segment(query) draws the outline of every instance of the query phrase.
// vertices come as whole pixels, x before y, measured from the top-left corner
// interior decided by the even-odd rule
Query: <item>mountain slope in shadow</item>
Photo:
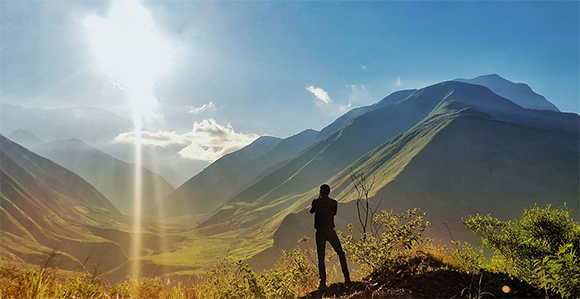
[[[460,220],[471,215],[492,213],[496,217],[505,220],[519,217],[524,209],[536,204],[543,206],[550,204],[556,207],[566,203],[574,215],[578,215],[580,208],[577,200],[580,193],[579,160],[578,149],[580,145],[578,134],[573,132],[546,130],[493,119],[485,114],[456,103],[448,103],[437,108],[429,117],[407,132],[393,139],[359,159],[350,166],[355,172],[362,171],[375,180],[375,185],[370,195],[373,203],[381,202],[380,208],[398,212],[417,207],[427,212],[427,218],[434,226],[428,231],[429,236],[444,240],[456,239],[473,240],[475,236],[463,228]],[[313,235],[312,218],[307,209],[316,191],[314,188],[310,192],[290,198],[292,213],[288,213],[288,208],[279,211],[276,217],[268,221],[275,223],[270,229],[277,227],[273,235],[274,243],[273,247],[254,257],[253,262],[258,265],[270,262],[280,250],[292,248],[301,237]],[[332,196],[341,201],[336,219],[337,226],[344,231],[348,223],[359,225],[355,205],[356,194],[349,177],[349,173],[346,169],[327,182],[333,187]],[[258,231],[257,225],[248,231]]]
[[[0,232],[3,260],[11,262],[21,262],[34,264],[43,263],[51,252],[55,250],[59,252],[54,262],[60,269],[73,270],[82,269],[87,262],[100,264],[101,269],[111,269],[128,260],[122,248],[114,242],[91,234],[84,225],[89,222],[95,223],[112,221],[120,215],[116,208],[97,190],[77,175],[47,159],[40,157],[1,135],[0,136],[1,203]]]
[[[133,202],[135,171],[135,166],[115,158],[77,139],[69,140],[60,140],[52,142],[33,148],[33,151],[45,157],[74,172],[90,183],[104,195],[124,214],[133,214]],[[142,209],[149,209],[175,189],[160,175],[152,172],[144,167],[141,167],[142,182],[141,186],[142,202]]]
[[[147,212],[151,215],[158,215],[161,208],[165,216],[176,216],[208,213],[213,212],[221,203],[227,199],[227,195],[245,183],[228,185],[220,184],[220,180],[235,180],[236,174],[244,170],[244,166],[249,162],[266,153],[280,143],[282,139],[268,136],[264,136],[259,138],[247,146],[235,152],[224,156],[213,163],[201,172],[190,179],[180,186],[166,197],[157,207],[154,207]],[[252,178],[243,177],[249,180]]]

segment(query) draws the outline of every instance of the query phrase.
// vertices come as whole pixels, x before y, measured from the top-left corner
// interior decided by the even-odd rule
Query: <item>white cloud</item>
[[[209,102],[209,103],[203,105],[199,107],[190,107],[190,109],[189,113],[193,114],[197,114],[204,111],[216,111],[217,109],[217,108],[213,102]]]
[[[249,144],[259,137],[257,134],[244,134],[235,131],[231,124],[223,125],[218,124],[214,119],[205,119],[202,121],[193,123],[192,131],[184,134],[179,134],[175,132],[151,132],[145,131],[141,132],[140,139],[142,144],[146,145],[166,147],[170,145],[177,144],[187,145],[178,152],[182,157],[192,159],[212,162],[227,154],[237,150]],[[117,136],[115,140],[118,142],[135,142],[135,132],[126,132]]]
[[[401,76],[399,75],[395,84],[397,86],[395,87],[400,87],[402,84]]]
[[[310,91],[315,97],[318,101],[315,101],[316,105],[320,105],[324,104],[329,105],[332,101],[328,93],[321,88],[317,87],[313,87],[315,86],[313,85],[306,87],[306,90]]]
[[[361,64],[361,68],[364,70],[368,69],[367,68],[366,66],[362,65]]]

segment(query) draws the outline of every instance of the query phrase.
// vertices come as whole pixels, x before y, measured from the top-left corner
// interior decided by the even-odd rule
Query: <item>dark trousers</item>
[[[336,252],[339,258],[343,275],[344,275],[345,281],[350,281],[350,277],[347,265],[345,254],[343,250],[338,237],[334,229],[330,228],[331,229],[316,229],[316,244],[318,256],[318,262],[320,282],[321,285],[326,285],[325,253],[325,248],[327,240]]]

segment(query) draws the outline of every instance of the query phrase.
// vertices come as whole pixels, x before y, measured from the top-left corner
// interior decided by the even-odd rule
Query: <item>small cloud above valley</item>
[[[189,106],[190,110],[189,111],[190,114],[198,114],[205,111],[217,111],[217,108],[213,102],[208,102],[210,103],[206,103],[199,107],[193,107]]]
[[[236,132],[231,124],[223,125],[219,124],[213,119],[205,119],[200,122],[194,122],[191,131],[183,134],[172,132],[163,131],[155,132],[143,131],[140,135],[140,140],[143,145],[165,147],[172,145],[185,145],[179,152],[179,155],[185,158],[212,162],[227,154],[237,150],[249,144],[260,136],[256,134],[245,134],[240,132]],[[127,132],[119,135],[114,139],[118,142],[132,143],[136,140],[135,132]]]

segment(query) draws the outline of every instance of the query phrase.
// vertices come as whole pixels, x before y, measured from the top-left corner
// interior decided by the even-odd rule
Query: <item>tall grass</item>
[[[341,239],[348,257],[362,267],[357,277],[370,277],[386,271],[408,275],[421,274],[440,269],[451,269],[468,273],[476,273],[481,270],[506,273],[525,280],[538,287],[553,291],[565,297],[578,297],[580,225],[568,217],[570,212],[564,208],[552,210],[549,206],[545,209],[534,208],[527,210],[521,220],[502,222],[489,216],[477,216],[464,221],[467,227],[484,238],[484,245],[496,250],[493,260],[486,259],[481,248],[464,243],[453,251],[443,246],[436,245],[422,234],[429,225],[419,210],[410,210],[403,213],[383,212],[372,219],[382,227],[373,234],[355,234],[352,229]],[[172,281],[167,278],[130,278],[115,284],[110,284],[94,273],[80,272],[71,275],[45,265],[34,269],[11,267],[0,267],[0,298],[95,298],[99,299],[146,298],[188,299],[199,298],[294,298],[306,295],[318,286],[318,272],[315,252],[297,246],[294,250],[284,251],[282,257],[269,269],[259,272],[255,271],[244,261],[227,258],[218,259],[214,267],[207,273],[206,278],[188,282]],[[336,267],[328,267],[329,280],[338,281],[339,275]],[[519,256],[526,256],[527,265],[520,263]],[[327,258],[336,260],[336,254],[330,253]]]
[[[318,276],[317,268],[311,258],[312,253],[300,248],[290,251],[285,251],[282,258],[272,268],[259,273],[250,268],[246,262],[229,258],[219,259],[213,269],[209,270],[205,279],[194,282],[172,281],[167,278],[130,278],[115,284],[110,284],[97,275],[87,272],[79,272],[71,277],[63,272],[53,268],[41,267],[34,269],[26,269],[14,267],[0,267],[0,299],[7,298],[76,298],[120,299],[127,298],[156,298],[179,299],[208,298],[293,298],[305,295],[316,288]]]

